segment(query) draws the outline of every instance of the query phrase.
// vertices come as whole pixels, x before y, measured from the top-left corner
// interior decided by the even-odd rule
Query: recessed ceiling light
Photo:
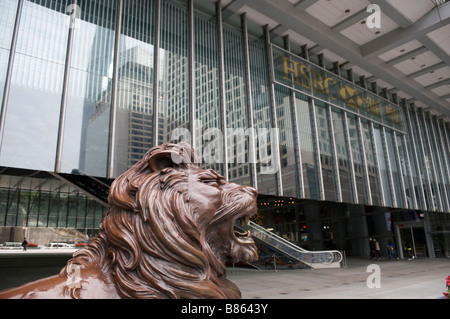
[[[415,57],[412,57],[411,60],[415,60]]]
[[[377,35],[381,33],[381,31],[376,31],[375,34],[377,34]]]
[[[366,24],[366,21],[364,19],[362,22],[361,20],[361,24]]]
[[[401,53],[405,52],[405,49],[401,49],[400,51]]]
[[[350,11],[351,10],[347,9],[346,8],[345,13],[349,13]]]
[[[425,67],[427,65],[423,64],[422,63],[421,67]]]

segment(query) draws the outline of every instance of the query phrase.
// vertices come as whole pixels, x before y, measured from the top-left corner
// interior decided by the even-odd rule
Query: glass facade
[[[222,17],[220,3],[197,0],[140,1],[136,0],[78,0],[74,6],[71,1],[29,0],[3,0],[0,5],[0,78],[1,116],[0,166],[59,173],[80,174],[112,180],[133,165],[150,147],[165,142],[187,141],[194,145],[205,168],[212,168],[234,182],[255,186],[261,195],[396,209],[450,213],[450,134],[449,119],[436,116],[412,104],[366,90],[365,83],[355,83],[321,66],[317,57],[297,56],[285,48],[301,45],[284,38],[284,49],[273,43],[268,29],[247,20],[245,14]],[[4,182],[1,191],[0,226],[23,226],[22,209],[26,211],[26,223],[30,226],[57,227],[78,227],[77,210],[89,201],[76,192],[9,189]],[[92,208],[93,215],[85,218],[87,224],[98,222],[97,208]]]

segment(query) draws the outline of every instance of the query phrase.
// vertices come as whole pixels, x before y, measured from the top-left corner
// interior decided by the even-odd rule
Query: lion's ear
[[[183,166],[185,167],[191,165],[198,166],[198,159],[196,154],[192,147],[188,144],[184,143],[176,144],[167,143],[153,148],[150,152],[150,156],[148,158],[148,164],[150,168],[154,171],[160,171],[168,167],[178,167]]]
[[[166,168],[170,167],[174,167],[178,166],[179,163],[181,163],[181,159],[178,153],[170,150],[165,150],[167,151],[162,151],[151,156],[148,160],[148,164],[152,171],[160,171]]]

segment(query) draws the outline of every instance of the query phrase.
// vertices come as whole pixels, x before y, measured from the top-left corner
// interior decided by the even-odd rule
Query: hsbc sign
[[[307,61],[295,55],[272,44],[272,55],[274,68],[273,77],[273,81],[276,83],[325,101],[329,103],[355,112],[363,116],[401,130],[403,120],[402,109],[398,106],[361,87]]]

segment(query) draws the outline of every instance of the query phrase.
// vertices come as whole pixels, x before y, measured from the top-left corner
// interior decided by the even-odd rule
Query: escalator
[[[245,231],[250,230],[258,248],[266,252],[268,251],[274,254],[273,257],[278,256],[283,257],[288,262],[279,261],[288,265],[301,265],[305,268],[319,269],[322,268],[340,268],[340,263],[342,260],[342,253],[336,250],[312,251],[308,251],[273,233],[251,221],[247,225],[243,226],[237,223],[235,224],[235,228],[239,231]],[[253,262],[254,267],[265,261],[261,259],[266,258],[267,254],[265,256],[261,256],[259,261]]]

